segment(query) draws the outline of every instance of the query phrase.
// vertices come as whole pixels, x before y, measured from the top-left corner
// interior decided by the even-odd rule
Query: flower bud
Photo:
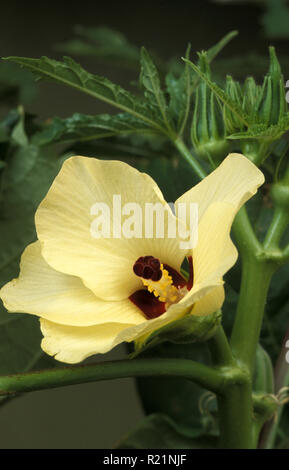
[[[287,109],[287,105],[285,97],[285,86],[283,77],[279,63],[274,48],[270,46],[269,50],[270,54],[270,65],[268,74],[265,76],[257,109],[257,113],[260,123],[264,124],[268,126],[278,124],[285,113]]]
[[[224,119],[226,130],[228,134],[232,134],[236,132],[239,132],[245,129],[244,123],[240,120],[238,116],[227,107],[229,106],[224,105],[224,109],[223,111],[224,115]],[[242,91],[239,82],[234,81],[231,76],[227,76],[226,81],[226,93],[231,99],[233,101],[240,106],[242,105]]]
[[[219,161],[221,159],[226,155],[230,144],[226,141],[225,134],[225,128],[221,108],[214,94],[205,82],[201,82],[196,91],[196,97],[192,123],[191,132],[191,138],[195,151],[200,158],[208,159],[208,156]],[[200,56],[200,67],[203,73],[210,77],[210,68],[205,53],[201,53]]]
[[[242,106],[245,113],[253,120],[256,114],[256,108],[258,101],[259,103],[261,92],[261,86],[257,85],[253,77],[247,77],[244,84],[243,91],[243,99]]]

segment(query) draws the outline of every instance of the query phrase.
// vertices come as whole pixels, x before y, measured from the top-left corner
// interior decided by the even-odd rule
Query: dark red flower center
[[[155,296],[153,292],[149,292],[146,287],[135,292],[129,297],[130,301],[136,305],[144,314],[147,319],[151,319],[156,318],[166,312],[166,302],[160,301],[157,296]],[[163,275],[161,264],[159,260],[152,256],[145,256],[138,258],[133,267],[134,273],[145,280],[150,280],[157,282],[161,280]],[[189,290],[193,287],[193,265],[192,256],[188,257],[189,265],[189,277],[187,281],[178,271],[166,264],[163,264],[163,268],[166,270],[171,278],[171,282],[174,287],[178,289],[181,289],[185,287]]]

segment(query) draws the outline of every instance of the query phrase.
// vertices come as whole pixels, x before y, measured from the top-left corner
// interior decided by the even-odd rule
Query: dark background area
[[[101,2],[97,1],[66,2],[52,0],[45,2],[18,2],[11,0],[1,3],[0,42],[0,56],[15,55],[33,57],[45,55],[59,59],[62,55],[53,47],[72,38],[74,25],[79,24],[86,26],[108,26],[125,34],[129,40],[139,46],[144,45],[150,50],[155,51],[164,59],[184,55],[187,43],[191,42],[193,52],[208,48],[233,28],[239,30],[239,36],[222,52],[221,59],[230,58],[240,61],[249,54],[266,57],[268,44],[276,44],[277,52],[285,56],[288,51],[289,39],[276,39],[266,37],[262,23],[265,2],[235,2],[223,4],[200,0],[190,1]],[[112,382],[106,382],[33,393],[12,401],[2,408],[0,414],[0,448],[108,448],[114,445],[121,436],[133,428],[143,415],[133,380],[119,380]],[[72,90],[51,83],[40,83],[38,97],[26,110],[38,114],[42,120],[55,115],[64,117],[76,112],[94,114],[109,110],[106,106]],[[136,77],[134,73],[99,62],[94,58],[75,58],[89,70],[128,87],[130,81]],[[105,360],[120,358],[125,349],[121,347],[104,357]],[[264,74],[266,69],[257,71]]]

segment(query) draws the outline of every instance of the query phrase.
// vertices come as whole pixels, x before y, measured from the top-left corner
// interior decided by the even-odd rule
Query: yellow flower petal
[[[119,161],[101,161],[93,158],[73,157],[66,161],[44,200],[38,209],[36,215],[36,225],[38,237],[42,244],[42,253],[47,263],[57,270],[67,274],[79,276],[87,286],[100,298],[111,300],[118,300],[126,298],[141,286],[141,281],[133,272],[133,264],[140,256],[151,255],[178,270],[186,254],[185,250],[180,250],[178,238],[170,238],[166,237],[168,220],[175,219],[170,210],[165,218],[164,238],[156,238],[154,229],[154,238],[146,238],[144,223],[139,238],[125,238],[122,234],[120,238],[94,238],[91,233],[91,225],[96,216],[90,214],[95,203],[106,203],[110,210],[110,235],[113,235],[112,223],[113,211],[113,195],[121,195],[122,208],[126,203],[139,203],[143,221],[145,212],[145,203],[159,204],[167,206],[157,185],[150,177]],[[115,218],[119,217],[118,211]]]
[[[40,322],[41,330],[44,336],[41,345],[43,351],[52,356],[59,361],[72,364],[80,362],[92,355],[100,353],[105,353],[109,351],[122,341],[120,334],[123,328],[129,327],[131,325],[123,325],[116,323],[108,323],[101,325],[86,327],[80,327],[61,325],[41,318]]]
[[[199,221],[201,219],[210,205],[215,202],[226,202],[236,206],[236,213],[244,203],[256,193],[258,187],[264,183],[264,176],[262,172],[242,154],[232,153],[227,156],[217,169],[210,174],[198,184],[189,190],[179,198],[176,202],[190,203],[193,202],[198,204],[198,209]]]
[[[192,309],[191,314],[195,315],[200,316],[208,315],[215,312],[221,308],[223,304],[225,298],[225,294],[223,286],[218,286],[213,288],[205,295],[200,300],[196,302]]]
[[[236,262],[238,255],[237,250],[231,240],[230,235],[231,226],[237,209],[232,204],[224,203],[214,203],[208,208],[200,222],[198,228],[198,241],[197,245],[193,251],[194,277],[194,282],[195,286],[209,283],[213,284],[219,281],[223,276]]]
[[[22,255],[20,277],[6,284],[0,291],[0,296],[7,310],[11,312],[19,312],[34,314],[60,324],[75,326],[86,326],[106,323],[135,324],[143,323],[145,319],[139,309],[127,299],[113,302],[99,299],[87,288],[83,284],[79,278],[58,272],[49,266],[41,255],[40,243],[36,242],[28,246]]]
[[[221,165],[200,183],[178,199],[176,203],[185,203],[188,211],[189,203],[197,203],[199,208],[198,242],[193,250],[194,278],[195,285],[212,284],[218,285],[220,278],[233,266],[237,258],[237,251],[230,238],[231,225],[238,210],[250,197],[256,193],[257,189],[264,181],[263,173],[245,157],[239,154],[230,154]]]
[[[124,341],[130,342],[142,337],[143,338],[147,336],[155,330],[163,326],[184,316],[189,307],[179,304],[173,304],[165,314],[153,320],[146,321],[141,324],[137,325],[110,323],[87,327],[81,327],[62,325],[43,319],[40,320],[41,326],[41,330],[44,336],[41,345],[42,349],[48,354],[54,356],[57,360],[67,363],[77,363],[94,354],[105,353]],[[212,290],[207,296],[204,291],[200,294],[205,296],[195,304],[196,315],[201,315],[211,313],[219,308],[223,300],[223,288],[219,286],[217,293]]]
[[[136,325],[113,323],[108,323],[100,325],[87,327],[81,327],[62,325],[40,318],[41,330],[44,336],[41,345],[42,349],[48,354],[54,356],[58,360],[63,362],[72,363],[80,362],[92,355],[100,353],[106,353],[122,342],[130,342],[140,337],[145,334],[147,334],[164,325],[179,318],[184,315],[184,310],[176,304],[170,308],[170,310],[163,315],[153,320],[147,320],[141,324]]]

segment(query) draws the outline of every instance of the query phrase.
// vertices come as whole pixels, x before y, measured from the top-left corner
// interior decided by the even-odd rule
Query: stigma
[[[144,257],[140,257],[135,263],[133,269],[136,275],[141,278],[143,285],[147,288],[148,292],[153,293],[155,297],[157,297],[160,302],[164,302],[166,304],[166,308],[170,305],[179,301],[183,297],[185,288],[180,289],[174,285],[173,277],[169,273],[169,272],[160,261],[152,256],[146,256]]]

